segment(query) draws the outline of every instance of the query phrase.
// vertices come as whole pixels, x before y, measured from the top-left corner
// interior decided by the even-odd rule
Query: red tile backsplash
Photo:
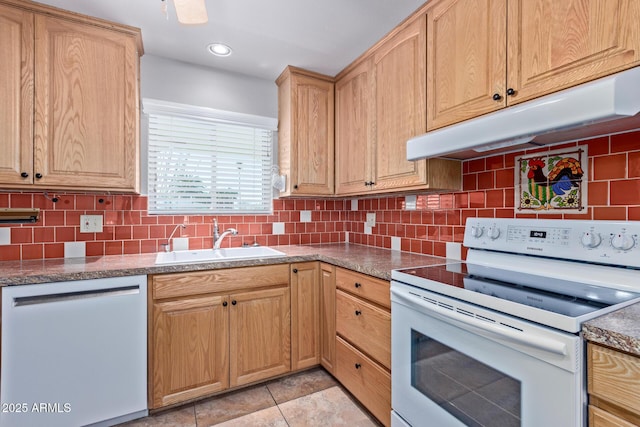
[[[566,145],[587,144],[589,153],[589,208],[583,214],[515,214],[514,209],[514,158],[524,152],[512,153],[465,161],[463,165],[463,191],[437,194],[418,194],[416,202],[417,210],[405,211],[405,197],[396,195],[358,200],[358,211],[351,211],[351,199],[275,199],[273,215],[216,215],[221,229],[233,227],[240,231],[240,235],[227,238],[222,246],[239,246],[243,243],[275,245],[343,242],[348,231],[350,242],[386,248],[391,248],[391,236],[400,238],[401,250],[443,256],[446,252],[446,242],[462,242],[464,226],[467,217],[526,217],[580,219],[640,220],[640,130],[629,133],[598,138]],[[176,231],[174,237],[187,237],[191,249],[212,248],[212,216],[148,215],[146,196],[27,192],[8,192],[0,193],[0,207],[39,207],[43,210],[37,224],[0,225],[11,228],[11,243],[0,247],[0,260],[59,258],[64,256],[64,242],[85,241],[87,256],[157,252],[178,224],[186,223],[187,227]],[[79,233],[80,217],[83,213],[104,215],[103,233]],[[364,224],[367,212],[376,212],[376,226],[366,235]],[[285,235],[272,235],[274,222],[284,222]],[[312,223],[300,223],[301,210],[312,211]],[[56,204],[50,200],[53,195],[60,199]],[[536,149],[542,151],[558,147]]]

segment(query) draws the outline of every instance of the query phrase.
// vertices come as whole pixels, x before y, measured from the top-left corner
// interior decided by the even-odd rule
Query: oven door
[[[546,328],[470,304],[397,282],[392,282],[392,405],[394,412],[412,427],[431,426],[522,426],[529,427],[550,426],[582,426],[586,411],[583,366],[584,356],[582,342],[578,336]]]

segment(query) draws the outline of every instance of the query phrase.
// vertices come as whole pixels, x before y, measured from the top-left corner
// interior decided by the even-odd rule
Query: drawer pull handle
[[[355,282],[355,288],[360,288],[362,286],[361,283]]]
[[[360,369],[361,368],[361,364],[359,363],[355,363],[355,367],[356,369]]]
[[[363,313],[359,310],[355,310],[355,315],[357,316],[359,316]]]

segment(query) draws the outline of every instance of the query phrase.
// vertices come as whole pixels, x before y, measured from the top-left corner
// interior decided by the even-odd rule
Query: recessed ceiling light
[[[222,43],[211,43],[213,44],[209,44],[207,48],[210,53],[217,56],[228,56],[232,53],[232,49],[228,46]]]

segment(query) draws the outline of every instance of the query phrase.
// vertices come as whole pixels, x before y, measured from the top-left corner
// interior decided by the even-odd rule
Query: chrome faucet
[[[220,234],[217,219],[218,218],[214,218],[213,236],[214,244],[213,249],[219,249],[224,238],[229,234],[233,235],[237,235],[238,231],[234,228],[230,228]]]

